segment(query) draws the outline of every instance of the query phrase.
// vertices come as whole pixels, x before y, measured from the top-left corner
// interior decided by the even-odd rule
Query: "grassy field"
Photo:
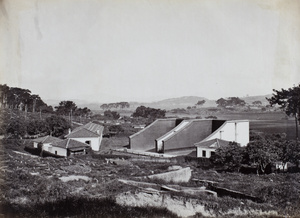
[[[117,205],[114,199],[119,193],[130,192],[134,193],[142,190],[138,188],[120,183],[117,179],[125,179],[149,182],[144,176],[167,171],[168,167],[175,163],[154,163],[132,160],[128,156],[124,162],[120,161],[121,165],[107,162],[105,158],[119,158],[112,155],[93,155],[79,156],[67,159],[45,158],[29,156],[23,149],[26,142],[22,143],[1,145],[0,153],[1,167],[1,174],[0,216],[7,217],[37,217],[63,217],[177,217],[163,208],[150,208],[145,205],[143,208],[129,207],[124,207]],[[207,208],[217,214],[235,209],[250,210],[276,211],[281,215],[299,215],[300,178],[300,174],[275,174],[259,176],[255,175],[245,175],[238,173],[218,173],[212,169],[204,170],[195,163],[188,162],[183,158],[178,158],[175,164],[183,167],[190,166],[192,170],[192,179],[198,179],[215,181],[218,186],[238,191],[261,198],[263,202],[259,203],[226,196],[217,198],[204,195],[188,195],[174,192],[169,194],[175,198],[196,199]],[[179,184],[186,187],[200,187],[201,185],[192,180],[187,183]],[[64,182],[61,178],[75,178],[76,176],[87,178],[87,180],[80,179]],[[159,181],[158,185],[169,185],[173,184]],[[195,217],[203,217],[200,213]],[[117,139],[116,145],[120,143]]]

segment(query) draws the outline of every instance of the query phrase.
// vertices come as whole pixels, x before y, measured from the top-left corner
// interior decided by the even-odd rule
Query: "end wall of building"
[[[213,132],[210,136],[205,139],[205,141],[211,140],[216,138],[228,141],[234,141],[238,143],[242,146],[246,146],[249,142],[249,121],[226,121],[220,128]]]

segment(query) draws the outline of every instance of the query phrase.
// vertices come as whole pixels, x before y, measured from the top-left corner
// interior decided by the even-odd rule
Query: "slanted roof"
[[[100,134],[103,130],[105,128],[101,125],[91,122],[90,122],[86,124],[78,127],[73,130],[73,132],[77,131],[81,129],[83,129],[83,128],[96,133],[99,132]]]
[[[100,135],[87,129],[83,128],[72,132],[64,137],[68,138],[80,138],[95,137],[99,137]]]
[[[56,142],[63,141],[63,140],[49,135],[47,136],[38,138],[33,140],[33,142],[42,143],[51,143]]]
[[[221,139],[215,138],[217,139],[213,139],[208,141],[203,141],[196,143],[195,144],[196,147],[207,148],[212,149],[216,149],[221,147],[226,146],[229,144],[229,141],[226,141]]]
[[[72,139],[67,139],[63,140],[59,142],[52,143],[50,144],[54,147],[58,147],[68,149],[78,148],[89,147],[89,145],[82,142],[77,141]]]

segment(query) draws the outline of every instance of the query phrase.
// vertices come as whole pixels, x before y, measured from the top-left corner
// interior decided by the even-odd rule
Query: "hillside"
[[[129,102],[130,104],[130,110],[135,110],[137,107],[142,105],[147,107],[158,108],[168,110],[179,108],[185,108],[194,106],[198,101],[204,100],[206,101],[204,105],[201,107],[215,107],[217,106],[215,102],[217,100],[214,100],[208,99],[204,97],[194,96],[185,96],[181,97],[166,99],[158,101],[148,102]],[[99,103],[95,102],[89,102],[85,100],[80,100],[78,99],[74,100],[70,99],[75,102],[78,107],[86,107],[92,110],[100,110],[100,105],[104,104],[100,102]],[[252,104],[252,102],[257,101],[261,101],[263,106],[264,105],[269,104],[265,97],[271,97],[271,93],[267,95],[255,96],[239,97],[242,99],[248,104]],[[51,99],[53,100],[46,100],[47,103],[53,106],[54,106],[58,105],[59,101],[60,100],[55,100]]]

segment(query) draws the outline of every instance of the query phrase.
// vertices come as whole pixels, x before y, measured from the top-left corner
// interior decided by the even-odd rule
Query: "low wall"
[[[166,182],[173,182],[175,183],[188,182],[191,178],[192,173],[191,175],[192,169],[191,171],[190,167],[186,167],[188,168],[179,169],[181,170],[172,171],[164,173],[157,174],[148,176],[145,178],[153,179],[157,179],[162,180]]]

